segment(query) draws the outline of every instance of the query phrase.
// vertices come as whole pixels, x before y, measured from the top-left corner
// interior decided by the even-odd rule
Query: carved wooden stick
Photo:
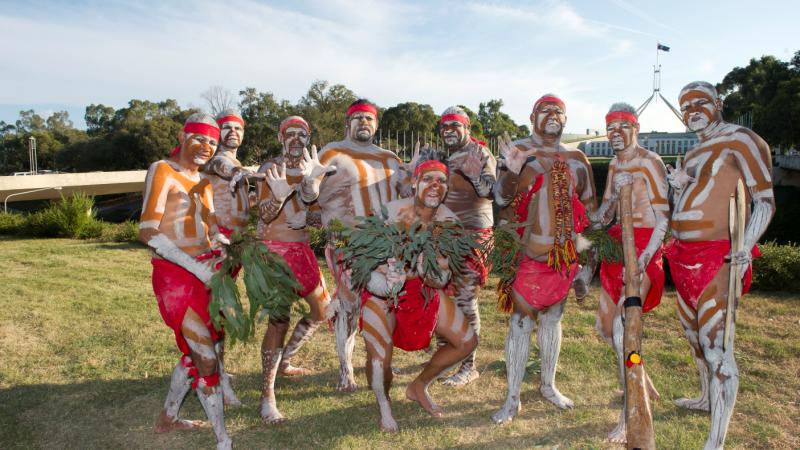
[[[628,449],[656,449],[651,407],[645,381],[646,379],[641,356],[642,316],[642,300],[640,296],[640,284],[638,264],[633,228],[632,205],[632,183],[621,187],[620,202],[623,249],[625,268],[624,336],[625,378],[625,403],[627,428],[626,435]]]
[[[731,254],[735,253],[744,249],[744,235],[746,208],[744,186],[741,180],[739,180],[735,193],[730,195],[729,212],[729,226]],[[723,344],[723,350],[726,351],[733,347],[733,337],[732,328],[735,321],[735,313],[736,305],[742,293],[742,282],[741,278],[742,274],[740,267],[729,262],[730,269],[729,274],[729,282]]]

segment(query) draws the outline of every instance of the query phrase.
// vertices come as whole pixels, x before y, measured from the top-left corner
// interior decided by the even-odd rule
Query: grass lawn
[[[151,426],[162,405],[170,373],[179,356],[170,330],[162,324],[150,285],[149,252],[137,245],[88,243],[70,240],[21,240],[0,237],[4,257],[0,266],[0,448],[213,448],[212,430],[155,435]],[[296,359],[316,373],[303,379],[279,379],[277,383],[278,405],[291,422],[276,428],[264,428],[259,419],[260,341],[230,347],[226,360],[244,408],[226,410],[226,424],[238,448],[608,448],[602,438],[614,427],[620,404],[613,353],[594,333],[595,298],[578,305],[571,300],[564,317],[562,350],[557,379],[559,389],[575,401],[575,409],[561,412],[538,394],[538,360],[534,358],[522,388],[522,415],[507,427],[494,426],[489,417],[504,401],[506,385],[503,357],[507,318],[495,310],[492,280],[482,295],[483,336],[478,355],[481,378],[470,386],[454,389],[435,384],[430,392],[449,412],[445,418],[436,421],[403,397],[404,389],[428,354],[396,352],[395,366],[400,370],[393,389],[394,411],[402,432],[392,436],[377,431],[378,413],[373,394],[366,388],[363,342],[359,337],[355,357],[359,392],[349,395],[334,392],[339,370],[331,331],[322,328]],[[741,307],[735,345],[741,380],[738,400],[728,435],[728,448],[800,448],[800,294],[748,295]],[[661,306],[645,318],[644,358],[662,400],[654,405],[657,447],[700,449],[709,430],[707,414],[676,409],[671,400],[698,394],[696,371],[676,316],[674,291],[667,291]],[[205,418],[198,400],[190,393],[181,412],[184,418]]]

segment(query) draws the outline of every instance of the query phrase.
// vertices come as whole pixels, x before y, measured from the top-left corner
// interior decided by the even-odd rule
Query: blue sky
[[[0,15],[0,120],[13,123],[21,109],[33,108],[42,115],[65,108],[80,127],[85,106],[95,102],[122,108],[132,98],[158,101],[173,97],[183,106],[205,106],[199,94],[215,84],[235,92],[247,86],[274,93],[277,97],[296,102],[316,78],[342,84],[385,107],[409,100],[432,105],[437,113],[453,103],[477,109],[479,102],[501,97],[507,111],[517,123],[527,123],[532,102],[547,91],[557,93],[567,103],[568,133],[604,127],[603,117],[611,103],[624,100],[638,107],[650,94],[657,41],[672,47],[670,53],[661,53],[663,94],[674,104],[681,86],[696,79],[718,83],[732,67],[746,65],[750,58],[768,54],[787,61],[800,46],[797,28],[800,3],[788,1],[684,1],[636,2],[632,0],[565,1],[352,1],[344,0],[266,1],[244,0],[212,1],[134,1],[16,2],[1,0]],[[641,119],[643,131],[683,129],[662,102],[650,106]]]

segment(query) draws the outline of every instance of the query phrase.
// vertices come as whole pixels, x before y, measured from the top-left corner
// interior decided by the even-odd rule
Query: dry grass
[[[170,330],[161,323],[149,283],[149,256],[142,247],[117,244],[96,244],[67,240],[20,240],[0,238],[4,258],[0,264],[0,358],[0,448],[211,448],[213,441],[211,430],[155,436],[151,426],[162,404],[170,373],[178,357]],[[363,342],[358,341],[355,358],[360,389],[353,395],[337,394],[334,389],[338,374],[332,333],[322,329],[298,357],[316,374],[302,379],[278,379],[279,406],[292,422],[277,428],[263,428],[258,417],[260,366],[257,341],[229,349],[227,361],[244,408],[226,410],[227,425],[238,448],[606,448],[603,438],[616,422],[620,399],[612,393],[617,387],[612,351],[594,334],[594,301],[569,305],[564,320],[564,338],[557,381],[561,391],[575,400],[575,410],[559,411],[538,394],[538,364],[533,363],[523,386],[523,413],[512,425],[495,427],[488,417],[502,404],[506,387],[503,358],[506,318],[495,311],[491,283],[482,295],[483,335],[478,357],[481,379],[466,388],[452,389],[434,385],[431,393],[449,411],[446,419],[432,420],[420,409],[402,398],[405,385],[414,377],[427,354],[396,352],[396,366],[401,370],[392,393],[395,414],[402,431],[395,436],[377,432],[377,413],[373,395],[365,387]],[[740,309],[736,351],[741,373],[739,397],[728,438],[728,448],[800,448],[800,380],[800,316],[798,295],[749,295]],[[697,394],[696,372],[676,316],[674,293],[668,292],[660,307],[646,317],[645,358],[651,375],[663,398],[654,408],[658,448],[701,448],[709,428],[708,415],[676,409],[671,399]],[[204,415],[197,400],[189,396],[182,411],[183,417],[200,418]]]

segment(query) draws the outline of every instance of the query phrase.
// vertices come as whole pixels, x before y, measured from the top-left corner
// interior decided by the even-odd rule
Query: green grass
[[[20,240],[0,237],[4,257],[0,265],[0,448],[211,448],[214,440],[211,430],[155,436],[151,426],[162,405],[170,372],[179,357],[170,330],[161,322],[151,289],[149,254],[139,245],[92,243],[69,240]],[[582,306],[570,301],[563,321],[564,339],[557,380],[560,390],[575,400],[575,410],[559,411],[538,394],[538,360],[531,364],[522,391],[523,410],[517,421],[506,427],[495,427],[488,417],[503,403],[506,388],[503,348],[506,331],[505,317],[494,310],[493,279],[482,294],[483,335],[478,355],[481,378],[474,384],[457,390],[434,385],[430,392],[449,412],[445,419],[435,420],[403,398],[404,387],[415,376],[428,354],[396,352],[395,365],[400,371],[393,389],[394,411],[402,432],[391,436],[377,431],[378,413],[372,393],[365,386],[363,341],[357,340],[355,359],[360,390],[351,396],[334,392],[339,370],[331,331],[322,328],[298,356],[316,374],[302,379],[278,379],[277,390],[280,409],[292,421],[278,428],[262,427],[258,414],[260,372],[259,341],[235,346],[226,355],[243,408],[226,410],[226,421],[237,448],[609,448],[602,438],[614,426],[619,406],[613,353],[594,333],[593,320],[597,300],[587,299]],[[751,295],[742,302],[735,348],[740,368],[741,388],[726,444],[733,449],[800,447],[800,406],[798,402],[800,362],[800,300],[796,294]],[[676,316],[674,292],[668,291],[659,308],[645,318],[644,360],[663,399],[654,406],[658,448],[701,448],[710,425],[708,415],[676,409],[672,399],[697,393],[696,372]],[[181,412],[184,418],[204,418],[199,402],[190,394]]]

